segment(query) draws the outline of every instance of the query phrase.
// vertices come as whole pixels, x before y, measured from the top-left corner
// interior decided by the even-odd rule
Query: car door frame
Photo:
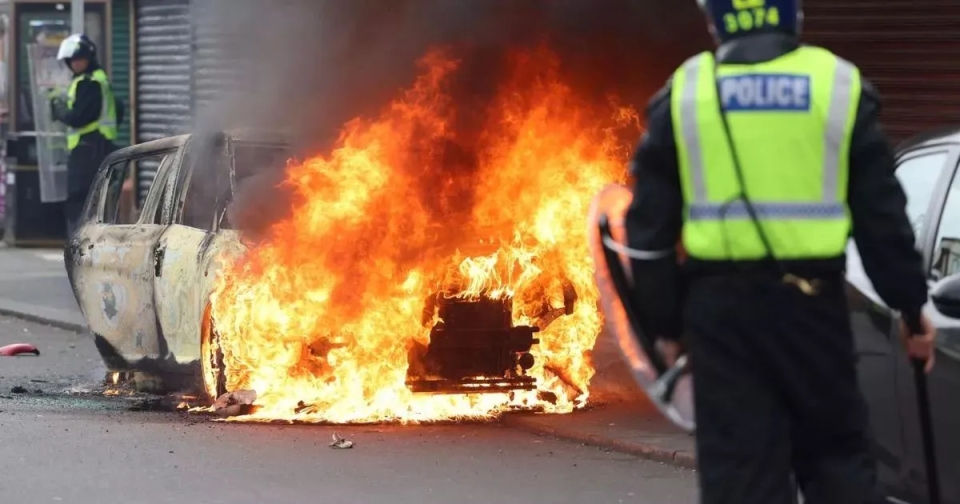
[[[183,208],[199,160],[188,155],[193,148],[204,154],[204,142],[226,142],[213,151],[215,155],[228,160],[231,151],[229,137],[225,135],[207,136],[194,136],[185,144],[183,158],[177,167],[177,171],[168,182],[173,201],[164,210],[162,220],[167,227],[158,241],[158,255],[156,260],[154,289],[157,294],[158,323],[161,327],[162,336],[171,352],[168,357],[185,375],[192,372],[190,365],[199,361],[202,318],[208,301],[207,296],[209,288],[204,253],[219,233],[216,208],[218,201],[211,202],[214,206],[206,230],[183,224]],[[229,174],[217,174],[230,184],[231,195],[233,164],[228,162]]]
[[[131,224],[109,224],[104,222],[108,179],[115,165],[132,163],[145,158],[158,156],[173,157],[171,162],[162,162],[157,177],[161,179],[170,172],[182,150],[182,141],[176,137],[119,150],[106,158],[99,169],[84,207],[83,221],[76,233],[69,241],[65,251],[71,285],[83,313],[94,334],[97,347],[109,368],[116,370],[128,370],[146,367],[163,353],[156,334],[155,317],[151,317],[153,310],[153,293],[149,267],[154,253],[155,241],[162,231],[155,227],[156,206],[163,190],[153,186],[149,192],[136,222]],[[107,324],[92,308],[99,303],[96,298],[104,296],[105,285],[110,285],[116,320],[113,324]],[[119,285],[128,280],[148,285]],[[112,280],[106,269],[115,269]],[[131,317],[127,311],[131,309],[137,312]],[[132,244],[126,251],[122,250],[126,244]],[[120,286],[119,298],[114,288]],[[136,248],[136,253],[126,256]]]
[[[949,151],[948,155],[944,162],[945,169],[940,176],[930,199],[920,234],[916,237],[918,250],[922,253],[924,270],[926,275],[932,263],[933,250],[935,246],[936,234],[935,230],[939,225],[941,213],[946,202],[946,197],[960,162],[960,150],[957,143],[946,141],[921,145],[907,150],[897,155],[895,166],[899,167],[904,161],[938,151]]]

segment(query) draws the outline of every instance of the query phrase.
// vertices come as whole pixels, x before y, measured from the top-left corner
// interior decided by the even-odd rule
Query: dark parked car
[[[960,155],[960,129],[949,129],[921,135],[901,144],[897,151],[897,175],[907,196],[907,212],[917,236],[917,246],[922,251],[931,291],[936,293],[924,310],[938,328],[936,365],[928,380],[944,503],[960,504],[960,401],[953,403],[960,398],[960,177],[956,177]],[[898,338],[899,317],[879,299],[863,270],[856,248],[852,244],[848,250],[848,290],[852,322],[858,353],[861,386],[869,405],[877,446],[882,482],[894,497],[909,502],[925,502],[926,496],[923,457],[913,372]]]

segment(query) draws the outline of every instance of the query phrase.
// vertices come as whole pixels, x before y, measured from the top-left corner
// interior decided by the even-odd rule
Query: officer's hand
[[[679,341],[668,340],[659,337],[656,341],[656,348],[663,358],[666,365],[669,367],[674,365],[679,357],[683,354],[683,350]]]
[[[900,325],[903,342],[909,356],[913,359],[925,362],[925,372],[928,373],[932,370],[934,364],[935,356],[936,329],[928,318],[923,314],[920,319],[922,334],[913,334],[905,322],[901,320]]]
[[[66,107],[66,103],[64,101],[61,97],[55,97],[50,100],[50,109],[51,117],[55,120],[60,120],[63,116],[63,111]]]

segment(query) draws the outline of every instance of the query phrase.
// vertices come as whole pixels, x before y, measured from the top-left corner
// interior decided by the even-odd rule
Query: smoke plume
[[[661,0],[202,0],[194,4],[194,16],[217,39],[216,72],[221,76],[211,100],[197,107],[199,128],[246,127],[289,131],[301,147],[320,150],[349,118],[374,112],[415,78],[415,61],[434,45],[455,46],[473,57],[467,63],[474,93],[490,89],[496,80],[495,57],[504,50],[547,42],[561,57],[572,84],[598,93],[611,92],[641,107],[648,96],[663,84],[670,71],[686,57],[706,46],[707,38],[693,1]],[[197,74],[211,71],[198,63]]]

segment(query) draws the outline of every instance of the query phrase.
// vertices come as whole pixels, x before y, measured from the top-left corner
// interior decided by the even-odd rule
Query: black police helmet
[[[759,33],[778,32],[794,34],[800,34],[803,17],[802,8],[802,0],[697,0],[698,4],[710,20],[712,31],[721,42],[743,36]]]

